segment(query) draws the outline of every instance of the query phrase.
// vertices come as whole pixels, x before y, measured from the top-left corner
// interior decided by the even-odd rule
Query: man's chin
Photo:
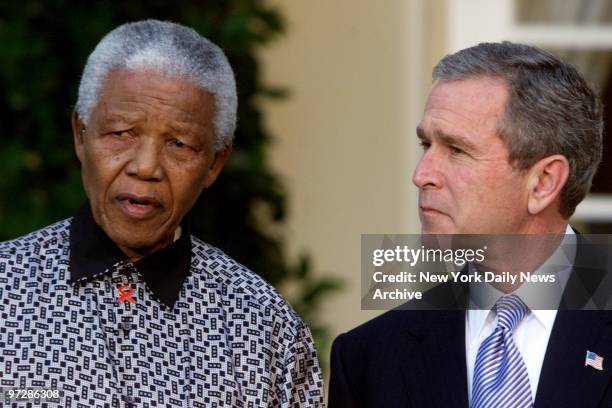
[[[458,233],[455,227],[446,225],[427,225],[423,224],[421,230],[421,235],[439,235],[458,234]]]
[[[159,230],[152,231],[146,230],[135,233],[132,231],[128,233],[122,233],[116,230],[112,235],[108,235],[111,239],[119,248],[126,255],[133,261],[137,260],[152,253],[162,249],[172,243],[171,237],[166,238],[166,235],[161,235]]]
[[[446,214],[439,211],[431,210],[425,211],[421,210],[419,213],[419,217],[421,222],[421,235],[435,235],[456,234],[460,233],[457,227],[454,223],[451,217]]]

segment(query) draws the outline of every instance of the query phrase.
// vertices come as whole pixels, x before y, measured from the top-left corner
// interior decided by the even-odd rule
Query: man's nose
[[[152,180],[154,181],[163,179],[163,169],[161,161],[162,149],[154,142],[143,138],[134,148],[131,152],[132,156],[126,168],[128,175],[136,177],[143,180]]]
[[[431,147],[425,151],[415,169],[413,174],[412,181],[419,189],[436,188],[442,187],[443,179],[440,167],[440,157],[434,149],[435,148]]]

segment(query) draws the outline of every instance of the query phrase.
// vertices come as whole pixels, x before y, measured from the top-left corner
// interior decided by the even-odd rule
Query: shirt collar
[[[180,238],[168,246],[141,259],[132,263],[94,220],[89,201],[86,201],[73,218],[70,228],[70,284],[91,280],[101,275],[111,272],[118,263],[128,263],[133,265],[155,297],[163,304],[172,308],[178,297],[184,281],[189,274],[191,261],[191,242],[188,222],[182,222],[182,232]]]
[[[488,319],[493,319],[494,315],[491,309],[495,303],[504,293],[487,284],[485,290],[474,290],[476,285],[470,285],[470,309],[468,310],[469,328],[470,339],[474,340],[479,335]],[[576,253],[575,248],[576,238],[574,230],[567,224],[564,238],[554,252],[543,264],[536,272],[552,265],[566,265],[569,266],[558,272],[559,282],[561,288],[560,295],[563,291],[568,281],[575,258]],[[533,293],[529,293],[528,285],[524,284],[515,291],[513,293],[520,297],[529,308],[532,314],[545,329],[551,331],[556,315],[556,310],[542,310],[533,304],[535,298]]]

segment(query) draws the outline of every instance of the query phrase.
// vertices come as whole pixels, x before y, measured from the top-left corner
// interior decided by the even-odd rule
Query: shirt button
[[[131,408],[136,407],[135,399],[134,397],[130,395],[125,395],[127,396],[123,396],[123,399],[126,404],[126,408]]]
[[[133,324],[130,322],[122,322],[121,324],[121,328],[125,331],[129,331],[133,329]]]

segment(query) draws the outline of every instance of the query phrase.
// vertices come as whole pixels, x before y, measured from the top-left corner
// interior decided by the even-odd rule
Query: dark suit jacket
[[[333,342],[331,360],[331,376],[329,392],[329,408],[350,407],[468,407],[468,395],[465,341],[465,310],[392,310],[339,337]],[[593,267],[593,260],[601,260],[603,264],[607,264],[607,254],[593,251],[579,244],[573,271],[567,285],[552,331],[544,359],[535,400],[535,408],[553,407],[612,408],[612,311],[577,310],[596,291],[601,294],[601,286],[606,277],[607,265]],[[587,349],[605,358],[602,372],[584,364]]]

